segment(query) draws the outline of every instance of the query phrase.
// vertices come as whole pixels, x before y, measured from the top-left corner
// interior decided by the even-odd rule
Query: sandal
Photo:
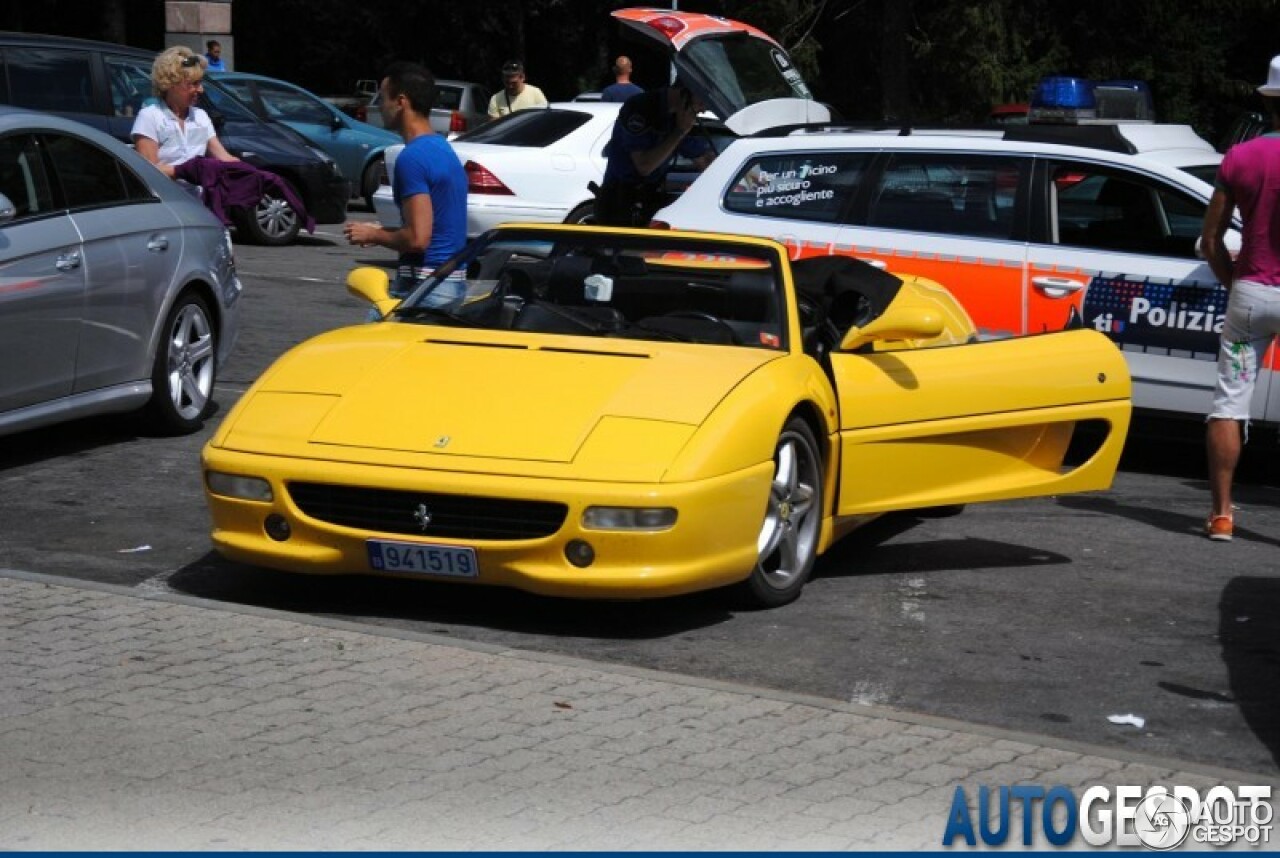
[[[1211,515],[1206,522],[1205,527],[1206,534],[1210,540],[1219,541],[1231,541],[1233,537],[1233,519],[1231,515]]]

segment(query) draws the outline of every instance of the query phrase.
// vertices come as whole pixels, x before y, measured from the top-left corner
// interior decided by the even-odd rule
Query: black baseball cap
[[[525,70],[522,62],[518,60],[510,60],[502,65],[502,73],[506,75],[523,74]]]

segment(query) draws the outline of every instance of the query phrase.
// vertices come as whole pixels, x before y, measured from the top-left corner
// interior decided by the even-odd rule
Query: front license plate
[[[427,575],[466,578],[478,578],[478,566],[474,549],[449,546],[381,540],[366,540],[370,567],[377,571],[417,573]]]

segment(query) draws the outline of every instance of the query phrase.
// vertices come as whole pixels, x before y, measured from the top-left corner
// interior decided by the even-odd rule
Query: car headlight
[[[262,502],[272,502],[273,496],[270,484],[264,479],[212,471],[207,471],[205,475],[207,487],[211,493],[239,499]]]
[[[592,530],[623,530],[658,531],[670,529],[677,521],[677,510],[669,507],[647,508],[590,506],[584,511],[582,517],[582,528]]]
[[[307,146],[316,156],[323,163],[337,176],[343,176],[341,170],[333,158],[324,151],[314,146]]]

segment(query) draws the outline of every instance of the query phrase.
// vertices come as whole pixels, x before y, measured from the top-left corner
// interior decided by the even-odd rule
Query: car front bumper
[[[271,457],[207,447],[204,453],[204,471],[258,477],[271,484],[271,502],[248,501],[205,491],[213,519],[212,540],[217,551],[231,560],[291,572],[317,574],[373,574],[509,587],[552,596],[629,599],[674,595],[718,587],[746,579],[757,560],[757,544],[773,473],[772,461],[740,472],[697,482],[671,485],[593,482],[433,471]],[[371,487],[409,495],[414,492],[521,501],[556,501],[568,505],[563,523],[549,536],[504,540],[458,539],[404,532],[377,532],[319,520],[303,513],[286,487],[290,481],[320,482],[340,487]],[[368,538],[475,549],[480,574],[473,579],[381,572],[370,566]],[[590,506],[671,507],[679,511],[675,525],[662,531],[593,530],[582,527],[583,510]],[[566,546],[575,539],[590,544],[595,561],[582,569],[566,558]],[[288,522],[290,536],[282,541],[266,535],[266,519],[275,514]]]

